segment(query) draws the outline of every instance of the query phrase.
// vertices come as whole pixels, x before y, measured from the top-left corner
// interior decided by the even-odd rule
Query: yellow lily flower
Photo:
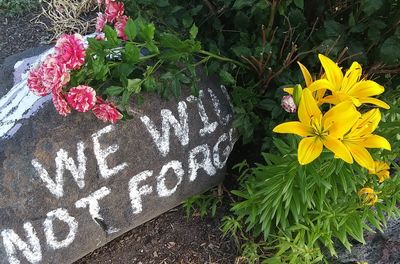
[[[390,167],[388,163],[381,161],[374,161],[374,167],[373,169],[368,171],[369,174],[373,174],[378,176],[379,180],[379,183],[381,183],[387,179],[390,178],[390,174],[389,171]]]
[[[370,170],[373,170],[375,166],[374,161],[372,157],[366,148],[381,148],[391,150],[390,143],[383,137],[377,135],[371,134],[377,127],[381,119],[381,115],[379,109],[372,109],[361,116],[351,129],[350,132],[345,135],[342,140],[343,143],[348,149],[351,153],[355,161],[362,166]]]
[[[329,89],[333,94],[325,97],[322,102],[336,105],[337,104],[344,101],[352,101],[357,107],[365,103],[376,105],[385,109],[389,109],[391,107],[384,102],[378,99],[372,97],[380,94],[384,92],[384,87],[373,81],[369,80],[361,80],[362,68],[358,62],[353,62],[350,68],[346,72],[344,76],[338,65],[327,57],[319,53],[319,58],[325,71],[326,79],[324,82],[309,88],[312,92],[319,89]]]
[[[321,112],[310,90],[307,88],[303,90],[302,97],[298,110],[298,115],[299,121],[294,121],[283,123],[275,127],[273,131],[277,133],[287,133],[296,134],[303,137],[298,146],[298,159],[300,164],[304,165],[309,163],[316,159],[321,153],[324,146],[331,151],[338,157],[349,163],[353,163],[353,159],[348,149],[340,140],[353,126],[360,116],[360,114],[355,108],[351,102],[344,102],[332,107],[324,116]]]
[[[302,64],[299,62],[297,62],[299,66],[305,81],[306,87],[313,91],[313,95],[319,105],[323,104],[322,103],[321,99],[324,97],[326,90],[327,89],[323,89],[331,84],[324,78],[319,79],[314,81],[310,73],[306,67]],[[291,95],[293,95],[293,92],[294,88],[292,87],[288,87],[283,89],[286,92]]]
[[[372,206],[373,205],[378,201],[378,194],[382,192],[375,192],[372,188],[366,187],[365,187],[358,191],[358,195],[362,198],[364,204]]]

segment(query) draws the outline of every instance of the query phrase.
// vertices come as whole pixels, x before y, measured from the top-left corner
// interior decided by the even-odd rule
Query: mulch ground
[[[41,44],[45,44],[47,39],[49,39],[51,35],[46,29],[44,25],[38,24],[33,21],[37,16],[39,14],[36,12],[32,12],[20,17],[7,18],[1,15],[0,16],[0,64],[3,63],[4,59],[9,56],[23,51],[29,48],[35,47]]]
[[[197,216],[187,218],[182,207],[178,207],[134,229],[93,252],[74,264],[93,263],[106,263],[127,264],[132,263],[141,264],[161,263],[165,264],[174,263],[205,263],[209,264],[214,263],[222,264],[235,262],[236,248],[233,242],[227,238],[223,238],[222,233],[219,228],[222,216],[228,212],[228,206],[218,209],[216,218],[201,218]],[[0,17],[0,65],[6,57],[45,43],[52,36],[43,26],[32,21],[39,13],[33,12],[23,16],[11,18]]]
[[[186,217],[182,208],[178,207],[134,229],[103,247],[93,252],[74,264],[95,263],[123,263],[152,264],[158,263],[167,264],[174,263],[178,264],[194,263],[192,264],[202,263],[206,264],[217,263],[222,264],[235,262],[236,250],[234,243],[230,240],[222,237],[219,227],[221,218],[226,209],[221,209],[215,218]]]

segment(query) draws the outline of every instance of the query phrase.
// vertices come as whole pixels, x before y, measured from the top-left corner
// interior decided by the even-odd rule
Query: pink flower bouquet
[[[83,112],[91,112],[101,120],[114,123],[128,115],[129,107],[133,97],[138,103],[142,100],[140,91],[157,92],[165,97],[172,95],[179,96],[181,87],[190,83],[195,94],[197,89],[196,65],[207,61],[213,54],[201,50],[201,44],[195,40],[197,32],[197,26],[193,25],[188,39],[182,40],[174,34],[166,33],[156,34],[154,23],[148,23],[140,16],[134,20],[125,14],[124,3],[113,0],[98,0],[99,9],[105,12],[98,12],[95,37],[90,37],[86,40],[79,34],[64,34],[56,42],[53,54],[48,55],[42,63],[34,67],[28,74],[28,87],[35,94],[41,96],[51,94],[55,108],[61,116],[68,116],[72,111]]]

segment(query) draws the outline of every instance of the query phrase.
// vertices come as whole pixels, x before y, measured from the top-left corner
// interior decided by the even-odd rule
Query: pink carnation
[[[52,96],[53,103],[56,109],[60,115],[65,116],[66,116],[71,113],[71,109],[68,105],[67,101],[65,100],[64,96],[61,91],[57,92],[53,92],[53,98]]]
[[[40,96],[44,96],[48,94],[52,91],[51,87],[48,87],[44,85],[43,78],[43,67],[40,66],[42,65],[36,65],[28,74],[27,85],[28,83],[28,88],[35,94]]]
[[[112,103],[108,103],[99,97],[97,97],[97,103],[93,108],[92,110],[95,116],[101,120],[105,122],[107,122],[116,123],[118,119],[119,121],[123,116],[116,108]]]
[[[71,70],[74,69],[78,69],[84,64],[85,60],[85,52],[84,41],[83,37],[79,34],[70,35],[65,34],[59,38],[55,46],[55,51],[56,51],[55,55],[59,62],[66,65],[67,69]]]
[[[76,110],[80,112],[86,112],[93,108],[96,102],[96,94],[95,90],[91,87],[83,85],[79,85],[81,86],[74,87],[69,90],[66,96],[66,98],[69,104]]]
[[[121,2],[109,1],[106,5],[105,15],[108,22],[113,23],[120,17],[124,14],[124,4]]]
[[[284,110],[289,113],[295,113],[297,109],[297,108],[292,96],[290,95],[285,95],[287,96],[283,96],[282,99],[281,105]]]
[[[41,68],[39,71],[42,76],[42,82],[44,87],[48,90],[56,91],[60,91],[64,85],[65,86],[70,80],[70,75],[65,66],[66,65],[59,64],[57,59],[52,55],[48,55],[42,65],[40,66]]]
[[[96,25],[96,32],[102,32],[103,29],[106,23],[106,18],[104,14],[99,12],[98,15]]]
[[[118,18],[116,23],[115,24],[115,28],[117,32],[117,36],[124,40],[128,40],[128,38],[125,33],[125,29],[128,19],[128,17],[124,15]]]

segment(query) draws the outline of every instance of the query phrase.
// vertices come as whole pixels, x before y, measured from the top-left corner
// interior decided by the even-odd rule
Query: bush
[[[29,11],[36,10],[39,6],[39,1],[37,0],[0,0],[0,14],[7,16],[5,17],[19,16]]]
[[[230,63],[226,60],[203,60],[206,74],[216,74],[230,90],[235,111],[234,125],[242,136],[242,144],[239,148],[251,148],[261,152],[263,163],[245,167],[243,162],[238,167],[245,169],[240,178],[240,186],[234,193],[239,198],[232,208],[235,215],[224,217],[223,232],[232,234],[241,247],[243,256],[251,262],[276,263],[316,263],[325,259],[320,247],[326,248],[335,256],[335,240],[350,249],[352,239],[364,243],[364,231],[374,228],[381,230],[387,218],[399,214],[396,204],[399,199],[399,181],[396,159],[399,152],[398,133],[399,118],[398,111],[399,103],[397,99],[400,82],[400,51],[397,44],[400,40],[400,1],[382,0],[343,1],[263,0],[212,0],[194,1],[162,0],[125,0],[126,5],[134,16],[142,16],[154,22],[161,29],[181,37],[195,24],[198,29],[197,39],[202,43],[202,48],[220,56],[229,58],[242,63]],[[295,61],[302,61],[313,73],[324,73],[316,59],[318,53],[328,55],[345,69],[351,68],[351,61],[356,60],[362,64],[364,74],[362,78],[372,78],[386,87],[386,100],[392,104],[392,109],[383,113],[381,125],[377,131],[392,143],[392,152],[377,150],[372,153],[374,159],[383,158],[392,167],[390,179],[381,180],[360,166],[348,164],[325,150],[313,163],[301,166],[297,154],[299,137],[291,136],[280,137],[272,132],[273,128],[284,120],[295,118],[282,110],[281,101],[285,88],[305,83]],[[367,104],[357,109],[365,114],[371,107]],[[331,107],[326,103],[320,108],[324,112]],[[195,202],[189,200],[187,205],[191,207]],[[311,75],[313,79],[322,74]],[[333,91],[325,94],[333,96]]]

